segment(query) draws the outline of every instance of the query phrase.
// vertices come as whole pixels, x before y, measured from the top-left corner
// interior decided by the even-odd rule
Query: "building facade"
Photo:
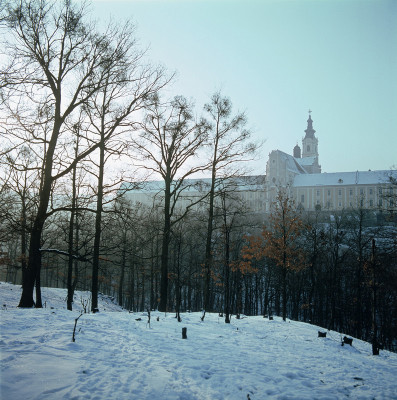
[[[229,203],[232,202],[234,206],[244,208],[248,213],[259,214],[264,213],[265,209],[265,175],[252,176],[230,177],[225,180],[221,179],[217,179],[216,190],[218,194],[215,199],[215,207],[222,208],[220,192],[226,194]],[[177,212],[183,212],[188,208],[194,211],[203,211],[207,210],[208,204],[208,194],[211,184],[211,180],[206,177],[201,179],[185,179],[184,183],[177,193],[178,199],[176,203]],[[126,195],[130,202],[137,204],[138,203],[150,208],[157,208],[162,206],[164,195],[164,181],[148,181],[150,182],[136,184],[134,190],[127,190]],[[126,188],[121,189],[130,189],[127,184]]]
[[[343,172],[339,173],[322,173],[319,161],[319,152],[318,141],[313,128],[313,122],[310,110],[305,135],[302,141],[302,151],[298,144],[293,150],[293,156],[279,150],[275,150],[270,153],[266,168],[265,201],[265,211],[270,212],[273,203],[280,188],[287,188],[289,193],[294,199],[300,209],[309,211],[322,210],[334,211],[362,207],[368,209],[391,211],[397,211],[396,205],[397,193],[397,170]]]
[[[337,211],[359,207],[367,209],[397,212],[397,170],[343,172],[337,173],[322,173],[319,161],[319,146],[310,111],[301,148],[298,144],[294,147],[292,155],[279,150],[271,150],[266,166],[266,175],[233,177],[221,184],[229,186],[228,190],[252,213],[261,214],[270,213],[280,187],[287,190],[299,209],[307,211]],[[189,207],[197,211],[206,209],[206,196],[210,186],[210,179],[185,180],[185,186],[178,198],[178,205],[182,210]],[[135,203],[140,203],[150,207],[160,207],[163,197],[164,183],[160,181],[153,181],[139,184],[137,189],[128,191],[128,198]]]

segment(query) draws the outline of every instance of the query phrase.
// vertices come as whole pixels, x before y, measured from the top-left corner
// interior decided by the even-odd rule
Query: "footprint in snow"
[[[212,374],[210,372],[204,371],[206,372],[203,372],[200,374],[202,378],[206,379],[207,380],[211,378]]]

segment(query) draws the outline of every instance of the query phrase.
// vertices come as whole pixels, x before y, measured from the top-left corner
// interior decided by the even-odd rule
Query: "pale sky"
[[[118,22],[130,17],[137,25],[137,34],[143,47],[149,46],[148,56],[155,63],[162,63],[170,72],[177,71],[177,78],[169,92],[195,99],[198,112],[214,91],[220,90],[232,100],[235,110],[246,111],[255,138],[266,141],[261,151],[261,159],[253,165],[253,174],[264,174],[267,158],[271,150],[279,149],[291,154],[294,146],[301,141],[307,126],[308,110],[312,110],[313,127],[319,140],[319,154],[323,172],[389,169],[397,166],[397,0],[122,0],[96,0],[91,4],[95,17],[104,22],[110,15]]]

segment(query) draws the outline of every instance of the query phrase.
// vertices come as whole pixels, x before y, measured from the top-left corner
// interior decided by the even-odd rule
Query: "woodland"
[[[183,96],[166,99],[165,88],[172,83],[173,75],[161,66],[153,66],[135,40],[134,26],[129,22],[121,26],[111,23],[103,30],[90,20],[86,4],[72,1],[2,1],[0,18],[3,55],[5,59],[0,68],[0,254],[1,280],[23,285],[19,308],[42,307],[41,287],[67,288],[67,309],[73,310],[73,295],[76,290],[91,290],[90,312],[98,312],[98,292],[113,296],[126,310],[174,312],[179,321],[181,311],[201,311],[203,322],[207,312],[217,312],[229,324],[231,315],[259,315],[304,321],[372,342],[374,354],[382,348],[397,351],[397,238],[396,213],[367,208],[363,197],[354,208],[331,213],[325,211],[307,212],[297,207],[286,188],[280,188],[272,213],[268,215],[252,213],[235,185],[229,183],[250,171],[243,166],[254,157],[261,144],[252,141],[245,114],[233,110],[232,101],[220,92],[215,92],[201,108]],[[145,181],[155,178],[163,182],[160,207],[129,201],[129,191],[138,190]],[[189,189],[189,180],[199,174],[209,177],[211,183],[201,196],[182,209],[177,203]],[[397,184],[393,181],[384,196],[397,203]]]

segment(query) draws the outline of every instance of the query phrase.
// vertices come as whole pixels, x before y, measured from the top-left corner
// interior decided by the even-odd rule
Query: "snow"
[[[293,184],[294,187],[321,186],[362,185],[369,185],[390,184],[390,178],[397,179],[397,170],[379,170],[377,171],[364,171],[348,172],[326,173],[313,174],[299,175],[295,176]]]
[[[316,157],[305,157],[301,158],[295,158],[295,159],[300,165],[304,167],[306,166],[310,166],[314,165],[316,161]]]
[[[278,150],[275,150],[270,153],[269,158],[276,159],[277,159],[278,163],[284,163],[287,170],[297,175],[303,174],[307,174],[306,170],[303,168],[299,160],[301,160],[294,157],[282,151]]]
[[[352,346],[341,346],[341,334],[328,330],[326,338],[317,338],[318,327],[276,317],[271,321],[262,317],[245,317],[238,320],[233,316],[231,324],[227,324],[216,314],[207,314],[204,323],[200,319],[201,313],[182,313],[182,323],[178,323],[173,314],[152,312],[150,326],[146,313],[130,313],[123,310],[107,297],[101,296],[99,300],[100,313],[83,314],[77,323],[76,341],[72,342],[73,327],[82,307],[82,299],[90,298],[88,292],[76,293],[74,306],[76,311],[66,311],[66,290],[43,288],[42,294],[46,309],[17,309],[21,288],[5,283],[0,283],[1,327],[0,351],[1,357],[0,399],[152,399],[176,400],[233,399],[280,399],[397,399],[397,354],[382,350],[380,356],[372,356],[370,344],[354,338]],[[187,340],[182,340],[182,327],[187,327]]]
[[[227,186],[236,186],[236,190],[241,191],[254,190],[252,191],[260,190],[264,190],[265,176],[263,175],[249,175],[245,176],[228,177],[224,182],[223,178],[217,178],[217,185],[224,183]],[[163,192],[165,186],[164,181],[145,181],[147,182],[133,183],[124,183],[120,186],[122,190],[127,190],[128,195],[141,194],[151,195]],[[182,187],[184,192],[191,193],[198,193],[207,192],[210,190],[211,182],[211,178],[202,178],[198,179],[184,179]]]

